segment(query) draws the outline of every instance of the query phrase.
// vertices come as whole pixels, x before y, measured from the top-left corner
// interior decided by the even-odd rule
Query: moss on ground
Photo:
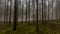
[[[16,31],[14,31],[12,30],[12,26],[8,26],[4,28],[2,29],[4,30],[1,30],[0,34],[37,34],[36,28],[36,24],[34,23],[26,24],[28,23],[18,23]],[[39,34],[60,34],[60,24],[55,24],[49,23],[41,24],[40,22],[39,27]]]

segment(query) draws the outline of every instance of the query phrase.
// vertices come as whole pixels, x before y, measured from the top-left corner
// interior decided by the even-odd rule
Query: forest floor
[[[0,24],[0,34],[37,34],[36,25],[36,23],[18,23],[16,31],[14,31],[12,30],[13,26],[14,25],[9,25],[9,26],[5,24]],[[39,23],[38,28],[39,26],[39,34],[60,34],[60,24],[48,23]]]

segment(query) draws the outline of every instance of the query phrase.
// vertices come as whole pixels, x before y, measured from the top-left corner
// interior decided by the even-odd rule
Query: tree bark
[[[36,11],[36,26],[37,34],[39,34],[39,29],[38,25],[39,27],[38,16],[38,0],[36,0],[36,5],[37,3],[36,8],[37,6]]]
[[[18,0],[15,0],[14,9],[14,22],[13,31],[17,30],[16,29],[16,26],[18,21],[17,18],[18,6]]]
[[[10,0],[10,7],[9,11],[10,9],[9,20],[9,25],[11,25],[11,12],[12,0]]]
[[[27,0],[26,1],[26,24],[27,22]]]

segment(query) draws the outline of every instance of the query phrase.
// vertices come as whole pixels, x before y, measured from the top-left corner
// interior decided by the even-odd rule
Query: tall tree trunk
[[[9,26],[11,23],[11,12],[12,0],[10,0],[10,7],[9,11],[10,9],[9,18]]]
[[[44,1],[45,0],[42,0],[42,25],[43,23],[43,18],[44,20],[43,16],[44,6],[43,7]]]
[[[14,9],[14,23],[13,30],[16,30],[16,26],[18,21],[17,17],[18,7],[18,0],[15,0]]]
[[[48,1],[48,22],[49,20],[49,0]]]
[[[5,8],[4,15],[4,24],[5,24],[9,23],[7,22],[8,14],[8,4],[5,4]],[[8,3],[7,0],[5,0],[5,3]]]
[[[38,0],[36,0],[36,26],[37,34],[39,34],[39,28],[38,25],[39,27],[38,16]]]
[[[26,24],[27,22],[27,0],[26,1]]]
[[[35,23],[35,13],[34,15],[35,11],[35,0],[32,0],[33,12],[33,23]]]
[[[54,10],[53,12],[53,6],[54,0],[52,0],[52,19],[53,21],[54,13],[53,15]]]
[[[5,6],[4,17],[4,23],[5,25],[5,21],[6,9],[6,0],[5,1]]]
[[[28,16],[29,20],[28,18],[29,23],[28,21],[29,25],[30,23],[30,4],[30,0],[29,0],[28,7],[29,18]]]
[[[58,22],[58,15],[57,4],[57,0],[56,1],[56,10],[55,14],[56,12],[56,18]]]
[[[7,0],[7,4],[6,13],[6,23],[8,26],[8,1],[10,0]]]
[[[22,1],[22,6],[21,4],[22,8],[22,24],[23,22],[23,16],[24,7],[23,3],[24,5],[23,0]]]

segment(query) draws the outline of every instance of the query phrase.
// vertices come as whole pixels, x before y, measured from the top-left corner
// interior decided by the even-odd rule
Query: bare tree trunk
[[[38,16],[38,0],[36,0],[36,5],[37,3],[36,8],[37,6],[36,11],[36,26],[37,34],[39,34],[39,29],[38,25],[39,27]]]
[[[53,12],[53,6],[54,0],[52,0],[52,21],[53,19],[53,14],[54,10]]]
[[[5,21],[6,9],[6,0],[5,1],[5,6],[4,17],[4,23],[5,25]]]
[[[24,10],[23,0],[22,1],[22,6],[21,4],[22,8],[22,24],[23,22],[23,8]]]
[[[58,15],[57,4],[57,0],[56,1],[56,18],[58,22]]]
[[[30,23],[30,0],[27,1],[27,0],[26,1],[26,22],[29,23]]]
[[[33,23],[35,23],[35,20],[34,22],[35,19],[35,15],[34,17],[35,13],[34,15],[35,11],[35,0],[32,0],[33,12]]]
[[[16,26],[18,21],[17,18],[18,6],[18,0],[15,0],[14,11],[14,23],[13,30],[16,30]]]
[[[7,7],[6,11],[7,9],[6,14],[6,23],[8,26],[8,2],[9,0],[7,2]]]
[[[48,1],[48,22],[49,20],[49,0]]]
[[[9,20],[9,25],[11,25],[11,12],[12,0],[10,0],[10,7],[9,11],[10,9]]]
[[[43,16],[44,6],[44,0],[42,0],[42,25],[43,23],[43,18],[44,20]]]
[[[6,8],[5,14],[6,20],[6,25],[8,25],[8,10],[9,12],[8,7],[8,1],[10,0],[6,0],[7,3]]]
[[[27,0],[26,1],[26,24],[27,22]]]
[[[8,4],[6,4],[5,5],[4,17],[4,24],[5,24],[9,23],[6,21],[8,21],[7,17],[8,19]],[[7,2],[8,3],[7,0],[5,0],[5,3]]]
[[[30,23],[30,0],[29,1],[28,7],[29,15],[29,25]]]

